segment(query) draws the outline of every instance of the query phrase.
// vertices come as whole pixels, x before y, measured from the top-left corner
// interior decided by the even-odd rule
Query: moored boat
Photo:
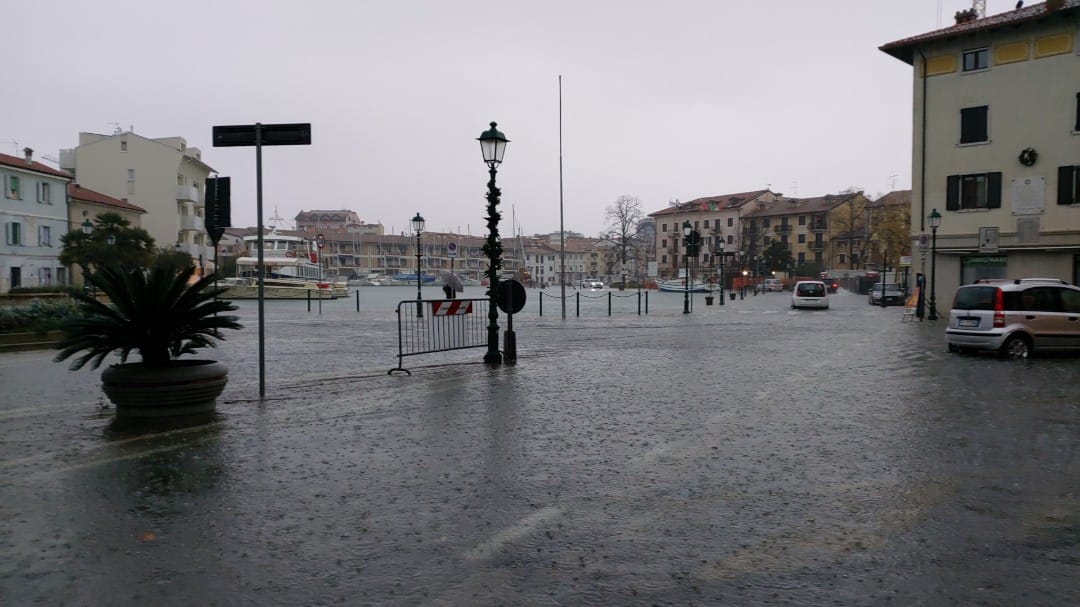
[[[285,299],[332,298],[348,296],[346,282],[336,282],[323,278],[318,255],[311,242],[300,236],[278,234],[276,227],[272,227],[263,237],[263,290],[265,299]],[[259,260],[258,255],[258,235],[244,236],[244,253],[236,259],[237,277],[224,279],[221,284],[227,289],[220,297],[227,299],[250,299],[258,297]]]

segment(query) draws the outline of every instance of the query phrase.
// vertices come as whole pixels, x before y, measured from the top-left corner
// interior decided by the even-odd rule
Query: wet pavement
[[[146,435],[116,425],[101,395],[97,371],[69,372],[46,351],[0,355],[0,605],[1080,605],[1080,475],[1078,462],[1080,366],[1076,357],[1037,358],[1022,362],[945,353],[942,322],[901,323],[902,309],[869,307],[864,296],[837,293],[828,311],[790,311],[788,293],[767,294],[709,307],[697,296],[693,315],[683,315],[681,294],[650,294],[650,315],[637,316],[632,299],[620,300],[609,318],[604,300],[583,302],[583,316],[559,319],[559,301],[546,296],[540,318],[534,290],[527,310],[515,318],[519,363],[489,369],[479,348],[406,359],[413,376],[386,376],[397,361],[394,301],[415,296],[415,291],[367,288],[359,314],[352,300],[325,301],[321,315],[295,302],[267,302],[267,399],[258,400],[256,303],[240,303],[245,329],[203,355],[229,364],[230,380],[212,424]]]

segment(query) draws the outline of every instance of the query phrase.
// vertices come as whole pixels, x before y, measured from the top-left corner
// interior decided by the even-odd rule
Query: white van
[[[763,285],[763,290],[767,292],[773,291],[778,292],[783,291],[783,283],[781,279],[775,278],[766,278]]]

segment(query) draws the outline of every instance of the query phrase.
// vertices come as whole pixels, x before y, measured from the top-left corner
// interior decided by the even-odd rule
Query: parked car
[[[904,294],[896,283],[884,283],[884,291],[881,282],[876,282],[869,291],[868,300],[869,304],[874,305],[881,305],[881,299],[884,293],[885,305],[902,305],[906,302]]]
[[[996,351],[1011,358],[1026,358],[1036,351],[1067,350],[1080,350],[1080,289],[1059,279],[1037,278],[1008,280],[982,280],[960,287],[955,295],[946,332],[946,341],[949,351],[982,350]]]
[[[775,278],[765,278],[763,289],[768,292],[773,291],[778,292],[783,291],[783,283],[781,279]]]
[[[792,309],[807,308],[814,308],[827,309],[829,306],[828,293],[826,283],[822,281],[798,281],[793,287],[791,305]]]

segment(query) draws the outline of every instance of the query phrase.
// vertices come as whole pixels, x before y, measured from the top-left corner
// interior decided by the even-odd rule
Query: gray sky
[[[770,187],[787,195],[816,196],[859,185],[871,196],[911,186],[912,68],[876,50],[881,44],[950,25],[954,11],[970,7],[970,0],[746,0],[572,0],[477,2],[472,0],[284,1],[191,0],[180,4],[141,0],[6,1],[5,27],[0,152],[21,154],[9,140],[51,156],[77,144],[78,131],[112,133],[115,123],[146,137],[180,136],[203,151],[203,160],[233,180],[233,226],[256,224],[254,149],[210,147],[212,125],[295,122],[312,122],[312,146],[264,148],[264,218],[277,211],[290,221],[299,210],[351,208],[364,219],[401,233],[418,210],[428,221],[428,230],[484,233],[486,174],[476,139],[493,119],[511,141],[497,179],[503,191],[503,234],[510,234],[512,217],[525,234],[559,230],[559,74],[563,79],[563,205],[566,229],[595,235],[604,227],[604,209],[622,194],[639,197],[646,212],[663,209],[669,201]],[[987,0],[989,15],[1013,9],[1014,0]]]

